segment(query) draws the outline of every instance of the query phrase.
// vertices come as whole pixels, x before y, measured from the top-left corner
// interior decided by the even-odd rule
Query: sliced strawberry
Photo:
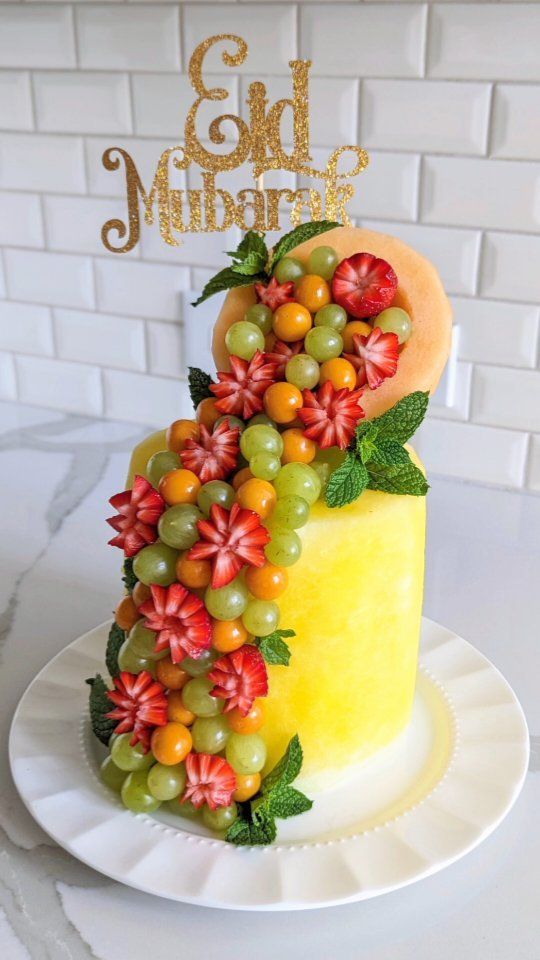
[[[331,382],[328,381],[315,393],[307,389],[303,391],[304,405],[298,412],[298,416],[305,425],[304,435],[313,440],[322,448],[337,446],[343,450],[347,448],[355,432],[357,424],[366,415],[359,402],[364,391],[358,389],[350,392],[347,387],[336,391]]]
[[[372,254],[363,252],[343,260],[338,266],[333,276],[332,285],[333,299],[351,315],[360,318],[375,316],[392,303],[398,284],[398,279],[393,269],[385,260],[378,258]]]
[[[199,808],[206,804],[213,810],[223,806],[229,806],[232,802],[232,796],[237,786],[236,774],[231,766],[223,757],[202,753],[196,753],[192,751],[186,758],[185,763],[187,778],[187,785],[179,802],[191,801],[194,807]]]
[[[195,473],[203,484],[213,480],[224,480],[236,469],[240,450],[238,441],[240,432],[238,428],[230,428],[228,420],[224,420],[212,433],[201,423],[199,439],[186,439],[184,449],[179,453],[183,466]]]
[[[289,281],[279,285],[277,278],[273,276],[268,285],[261,283],[255,283],[255,290],[259,301],[268,306],[274,313],[279,306],[285,303],[294,301],[295,297],[295,285],[293,281]]]
[[[256,698],[263,697],[268,694],[268,674],[264,659],[258,649],[250,644],[244,644],[241,648],[217,660],[214,664],[208,677],[215,685],[211,692],[212,696],[226,700],[225,713],[237,708],[243,716],[247,715],[251,709]]]
[[[168,722],[167,703],[164,685],[154,680],[149,671],[143,671],[136,675],[126,672],[121,672],[119,677],[114,678],[115,690],[106,693],[116,708],[105,716],[111,719],[120,721],[115,728],[115,734],[134,731],[130,742],[133,747],[140,741],[143,745],[145,752],[149,750],[151,733],[155,727],[164,725]]]
[[[257,351],[252,360],[248,362],[234,355],[230,356],[231,373],[217,372],[219,383],[210,385],[211,390],[217,398],[216,406],[221,414],[239,415],[244,421],[263,410],[263,402],[262,398],[266,390],[276,379],[276,369],[274,364],[269,362],[261,351]]]
[[[304,344],[303,340],[296,341],[291,343],[287,343],[277,339],[270,352],[265,353],[265,360],[275,365],[275,376],[276,380],[285,380],[285,369],[288,361],[302,351]]]
[[[203,602],[200,598],[186,590],[181,584],[176,583],[166,588],[155,584],[150,587],[152,598],[144,602],[139,608],[139,613],[146,618],[145,627],[157,633],[155,653],[169,648],[172,661],[177,664],[187,656],[197,659],[211,646],[211,620]]]
[[[260,516],[252,510],[243,509],[236,502],[229,511],[217,504],[213,504],[210,511],[210,519],[198,521],[197,525],[201,539],[192,547],[188,554],[188,559],[197,560],[209,559],[212,563],[212,588],[217,589],[231,582],[245,564],[261,568],[265,562],[264,546],[270,541],[270,535],[261,522]]]
[[[377,389],[385,379],[393,377],[397,369],[399,357],[399,339],[395,333],[385,333],[379,328],[375,327],[368,336],[355,335],[353,338],[354,354],[344,354],[345,358],[352,363],[357,371],[357,386],[360,387],[366,384],[373,390]]]
[[[124,549],[125,556],[133,557],[145,546],[156,541],[158,537],[157,526],[159,520],[166,507],[164,500],[161,496],[144,477],[138,475],[134,477],[133,489],[114,495],[109,501],[118,514],[106,520],[118,532],[116,536],[110,540],[108,544]]]

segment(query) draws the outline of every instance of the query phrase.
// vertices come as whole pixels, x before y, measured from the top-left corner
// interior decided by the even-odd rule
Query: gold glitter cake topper
[[[102,242],[110,252],[124,253],[134,248],[140,237],[140,204],[144,209],[145,223],[153,225],[157,203],[160,233],[166,243],[176,247],[182,243],[181,235],[186,233],[223,232],[234,226],[263,233],[280,230],[280,204],[290,204],[289,219],[293,226],[299,225],[307,212],[307,220],[331,220],[351,224],[345,207],[354,194],[354,186],[348,182],[368,165],[368,153],[356,145],[333,149],[324,169],[318,171],[311,163],[309,130],[309,69],[312,61],[294,60],[289,63],[292,74],[292,98],[279,100],[269,108],[265,84],[259,81],[250,82],[246,103],[249,113],[249,122],[233,114],[223,114],[210,123],[207,138],[212,144],[221,145],[227,140],[221,128],[224,121],[232,122],[236,130],[236,143],[228,154],[214,153],[203,145],[197,133],[197,114],[203,102],[227,100],[228,91],[219,87],[207,87],[203,77],[204,60],[209,50],[219,43],[230,42],[237,52],[222,51],[222,61],[228,67],[240,66],[247,58],[248,46],[242,38],[233,34],[221,34],[206,39],[194,51],[189,64],[189,78],[197,96],[185,119],[184,144],[170,147],[161,154],[150,192],[145,190],[133,158],[121,147],[110,147],[103,154],[103,166],[110,171],[117,171],[124,164],[129,229],[121,219],[110,219],[101,230]],[[312,187],[276,189],[263,187],[264,173],[278,169],[324,182],[322,192]],[[216,186],[216,175],[237,169],[244,163],[250,163],[257,187],[239,190],[235,199],[229,191]],[[186,170],[193,164],[201,168],[201,189],[173,189],[170,185],[171,171]],[[293,147],[289,153],[282,147],[281,122],[286,107],[293,112]],[[353,156],[354,164],[350,170],[339,171],[340,160],[345,153]],[[111,234],[126,242],[121,246],[111,244]]]

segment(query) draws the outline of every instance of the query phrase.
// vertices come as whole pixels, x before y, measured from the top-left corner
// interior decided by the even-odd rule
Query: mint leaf
[[[294,630],[278,630],[265,637],[257,637],[254,641],[266,662],[275,665],[289,665],[291,654],[289,647],[282,638],[291,638],[297,635]]]
[[[366,488],[368,483],[368,474],[365,466],[354,453],[348,452],[344,461],[331,475],[326,490],[326,502],[329,507],[341,507],[355,501],[363,492]]]
[[[225,836],[225,840],[236,845],[254,845],[251,836],[251,823],[239,815],[235,822],[231,826],[228,830]]]
[[[254,250],[243,260],[233,264],[231,270],[236,274],[252,277],[261,273],[264,269],[266,264],[267,258],[266,253],[263,257]]]
[[[195,409],[202,400],[213,396],[210,387],[213,381],[210,375],[198,368],[194,367],[188,367],[188,385],[191,399]]]
[[[118,722],[106,717],[106,714],[112,710],[113,706],[107,695],[108,688],[100,674],[96,674],[95,678],[90,678],[85,681],[91,686],[89,697],[89,709],[92,728],[94,735],[106,746]]]
[[[373,442],[366,438],[360,442],[362,461],[366,464],[369,472],[372,463],[384,466],[392,466],[411,462],[410,456],[408,452],[401,444],[394,440],[382,440],[379,442]]]
[[[379,417],[371,421],[365,421],[357,426],[357,439],[361,439],[365,432],[371,428],[376,427],[378,440],[391,439],[403,445],[414,434],[424,419],[427,410],[429,399],[429,392],[416,391],[403,398],[390,409]]]
[[[290,741],[285,753],[281,759],[263,780],[261,786],[261,791],[264,795],[269,793],[274,787],[287,785],[293,782],[299,774],[302,766],[303,758],[303,752],[297,733]]]
[[[318,235],[319,235],[341,225],[337,222],[324,220],[305,223],[300,225],[293,230],[283,236],[272,252],[270,270],[285,256],[298,245]]]
[[[237,819],[228,830],[225,836],[226,841],[238,845],[252,846],[269,844],[275,840],[277,833],[274,817],[269,811],[266,802],[255,801],[251,804],[242,806],[247,807],[247,812],[241,808]]]
[[[268,808],[270,813],[274,816],[282,819],[287,818],[301,814],[311,809],[313,805],[313,801],[296,789],[290,786],[278,786],[271,791],[268,797]]]
[[[369,465],[369,489],[400,495],[425,496],[429,487],[423,472],[410,461],[406,463],[399,463],[392,466],[385,466],[372,461]]]
[[[120,671],[118,664],[118,655],[120,648],[124,642],[126,637],[125,631],[119,627],[115,621],[111,627],[109,632],[105,659],[107,668],[110,675],[113,679],[119,675]]]
[[[123,575],[122,580],[127,590],[131,594],[138,580],[133,571],[133,558],[125,558],[123,566]]]
[[[210,297],[217,293],[237,287],[249,285],[253,282],[267,280],[267,276],[264,272],[256,273],[249,276],[244,276],[236,272],[230,267],[226,267],[208,281],[198,299],[191,304],[195,307]]]
[[[263,236],[255,231],[250,230],[243,237],[236,251],[228,251],[227,255],[231,257],[234,261],[244,261],[254,254],[264,260],[264,266],[268,258],[268,250]]]

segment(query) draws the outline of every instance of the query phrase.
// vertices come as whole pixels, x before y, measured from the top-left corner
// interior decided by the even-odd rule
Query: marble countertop
[[[110,495],[122,486],[129,450],[142,435],[140,427],[0,403],[1,564],[0,589],[0,956],[6,960],[135,960],[179,958],[183,960],[230,960],[245,955],[265,960],[303,956],[319,960],[540,960],[540,834],[537,817],[540,806],[539,588],[540,498],[435,479],[429,497],[429,531],[425,613],[469,639],[501,669],[521,699],[532,735],[531,766],[522,795],[503,825],[473,853],[439,874],[384,897],[345,907],[283,915],[231,913],[166,902],[117,884],[83,866],[53,844],[28,816],[11,782],[7,757],[7,733],[17,701],[36,672],[63,646],[110,615],[119,595],[117,555],[106,547],[105,506]]]

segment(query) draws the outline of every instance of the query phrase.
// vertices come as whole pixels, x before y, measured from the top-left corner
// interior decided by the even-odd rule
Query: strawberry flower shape
[[[155,584],[150,587],[152,596],[139,607],[139,612],[146,618],[145,627],[157,633],[155,653],[170,648],[171,659],[175,663],[180,663],[187,655],[198,660],[211,645],[211,620],[203,602],[200,598],[186,590],[181,584],[176,583],[166,588]]]
[[[217,398],[216,406],[221,414],[239,415],[244,421],[263,410],[262,398],[266,390],[276,379],[275,368],[274,364],[268,362],[265,356],[261,351],[257,351],[251,361],[246,361],[233,355],[230,356],[231,373],[217,372],[219,383],[211,384],[210,389]]]
[[[307,389],[303,391],[304,405],[298,412],[298,416],[305,425],[304,435],[317,442],[322,449],[337,445],[342,450],[347,448],[354,434],[358,422],[366,416],[359,402],[364,391],[358,389],[354,391],[343,388],[336,391],[331,382],[328,381],[315,393]]]
[[[239,455],[239,428],[233,428],[229,427],[229,421],[225,420],[212,433],[201,423],[200,428],[199,440],[189,439],[185,442],[185,448],[179,453],[183,466],[195,473],[203,484],[213,480],[223,480],[236,469]]]
[[[157,541],[157,524],[166,507],[164,500],[161,496],[144,477],[138,475],[134,478],[133,489],[115,495],[108,501],[118,513],[106,521],[118,534],[108,543],[123,549],[126,557],[133,557],[145,546]]]
[[[215,685],[211,692],[212,696],[226,700],[225,713],[237,708],[244,717],[251,711],[255,698],[267,696],[268,692],[268,675],[264,659],[258,649],[250,644],[246,644],[234,652],[222,657],[215,662],[208,677]]]
[[[151,733],[156,726],[164,726],[167,722],[167,700],[164,686],[153,678],[149,671],[143,671],[138,674],[123,672],[114,680],[115,690],[106,693],[116,708],[107,714],[107,718],[120,721],[115,728],[115,734],[134,731],[130,744],[134,747],[137,742],[142,742],[145,753],[149,750]]]
[[[187,784],[181,802],[190,800],[195,808],[200,808],[206,803],[213,810],[231,804],[233,794],[237,786],[236,775],[232,767],[224,758],[204,753],[190,752],[186,758],[185,763],[187,778]]]
[[[193,546],[188,554],[188,559],[197,560],[209,559],[212,563],[212,588],[217,589],[230,583],[245,564],[261,568],[265,562],[264,546],[270,541],[270,534],[262,524],[259,515],[251,510],[243,509],[236,502],[229,511],[216,503],[211,506],[210,519],[198,521],[197,525],[201,539]]]
[[[354,354],[344,354],[345,358],[357,369],[357,386],[362,387],[367,383],[370,389],[375,390],[382,384],[385,379],[393,377],[396,373],[399,356],[399,339],[395,333],[385,333],[379,328],[375,327],[367,337],[356,334],[353,338]]]
[[[261,283],[255,283],[255,290],[259,301],[269,307],[274,312],[281,304],[294,301],[295,297],[295,285],[293,281],[288,281],[280,285],[276,277],[273,276],[268,285]]]
[[[281,380],[285,379],[285,369],[288,362],[291,358],[302,352],[304,341],[301,340],[290,343],[286,343],[277,339],[271,351],[265,354],[266,361],[275,364],[275,378]]]

